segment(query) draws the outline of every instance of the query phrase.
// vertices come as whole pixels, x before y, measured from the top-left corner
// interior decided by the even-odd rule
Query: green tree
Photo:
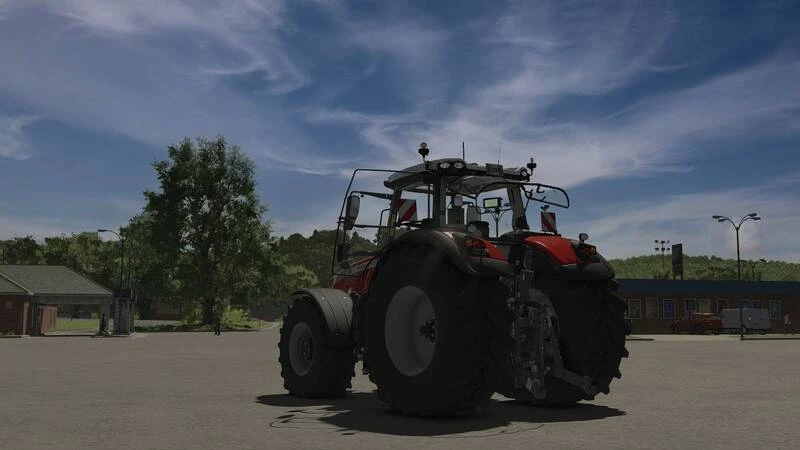
[[[293,234],[286,238],[281,238],[278,243],[279,253],[288,256],[288,264],[303,266],[314,273],[320,287],[330,287],[331,267],[336,236],[336,230],[314,230],[312,234],[307,238],[298,233]],[[375,251],[378,247],[368,239],[359,236],[357,232],[353,232],[350,239],[352,253],[370,251]]]
[[[8,240],[2,241],[2,248],[0,251],[2,254],[2,259],[5,264],[40,264],[42,261],[42,248],[31,235],[23,237],[18,237]]]
[[[126,258],[130,268],[131,284],[137,298],[137,309],[141,318],[149,318],[153,313],[154,302],[177,303],[177,282],[174,278],[174,269],[164,253],[152,244],[155,242],[153,231],[156,229],[150,213],[141,213],[133,217],[123,231],[126,239]]]
[[[189,138],[168,149],[169,159],[153,163],[161,188],[160,192],[146,191],[147,240],[150,248],[156,252],[166,279],[171,281],[176,295],[184,302],[190,304],[198,302],[202,309],[202,323],[213,323],[221,312],[220,308],[233,300],[251,302],[259,291],[262,266],[270,244],[268,224],[261,221],[266,208],[261,205],[255,192],[254,165],[236,146],[230,146],[221,135],[216,140],[198,139],[196,146]]]
[[[43,250],[44,263],[50,265],[63,265],[77,271],[82,271],[79,260],[79,256],[75,251],[72,238],[63,234],[59,236],[49,237],[45,237],[45,244]]]

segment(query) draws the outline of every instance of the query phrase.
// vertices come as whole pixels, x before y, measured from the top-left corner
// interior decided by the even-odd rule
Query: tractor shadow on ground
[[[491,400],[489,408],[478,412],[472,417],[442,418],[423,418],[399,414],[391,411],[386,404],[380,401],[375,393],[351,392],[345,398],[322,399],[306,399],[283,394],[257,396],[256,403],[289,409],[269,423],[271,428],[285,428],[327,430],[344,435],[351,435],[364,432],[392,435],[441,437],[480,437],[534,430],[549,423],[589,421],[624,415],[625,411],[605,406],[583,403],[571,407],[549,408],[518,404],[511,400]]]

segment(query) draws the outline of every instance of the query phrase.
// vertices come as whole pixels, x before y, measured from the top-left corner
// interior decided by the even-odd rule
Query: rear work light
[[[577,253],[579,257],[589,259],[593,259],[597,254],[596,246],[580,243],[577,248]]]

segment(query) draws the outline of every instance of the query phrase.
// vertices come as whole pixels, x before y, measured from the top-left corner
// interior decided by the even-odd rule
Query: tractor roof
[[[387,188],[404,190],[414,192],[426,192],[424,188],[428,183],[433,183],[442,178],[446,178],[449,191],[466,195],[473,196],[491,183],[516,183],[528,181],[529,177],[527,171],[523,172],[524,168],[504,168],[500,165],[468,163],[461,158],[443,158],[445,159],[432,160],[412,166],[390,176],[384,183]],[[439,164],[443,162],[450,163],[450,167],[459,162],[465,165],[465,169],[439,169]],[[498,176],[498,170],[502,170],[503,176]]]

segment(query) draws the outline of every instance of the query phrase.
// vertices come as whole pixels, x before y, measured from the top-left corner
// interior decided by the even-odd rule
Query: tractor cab
[[[413,230],[434,230],[464,234],[493,242],[507,258],[511,242],[521,243],[524,238],[535,235],[558,235],[554,227],[542,226],[542,231],[531,231],[528,215],[531,201],[544,205],[543,210],[552,206],[569,208],[569,198],[564,189],[530,181],[532,172],[537,166],[532,160],[524,167],[505,167],[499,164],[484,164],[470,163],[461,158],[425,159],[429,152],[424,142],[418,151],[423,157],[423,162],[398,171],[367,169],[357,169],[348,188],[337,231],[337,246],[333,270],[336,274],[336,264],[345,269],[352,267],[354,263],[367,261],[366,257],[377,255],[388,244]],[[389,173],[382,186],[389,192],[379,192],[373,189],[353,189],[353,183],[358,172]],[[362,234],[374,232],[375,249],[354,251],[349,232]]]

